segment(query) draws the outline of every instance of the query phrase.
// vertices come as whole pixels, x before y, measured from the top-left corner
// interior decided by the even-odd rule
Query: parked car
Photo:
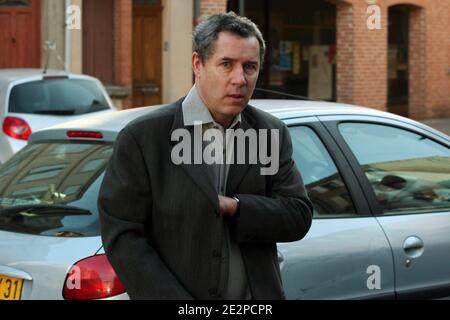
[[[99,80],[90,76],[67,73],[63,71],[49,70],[44,74],[42,69],[0,69],[0,122],[2,126],[0,133],[0,164],[4,162],[16,152],[24,147],[30,134],[36,130],[85,116],[86,114],[96,112],[108,112],[116,110],[104,88]]]
[[[288,299],[390,299],[450,297],[450,137],[422,124],[399,116],[371,109],[333,103],[280,100],[254,100],[252,104],[282,119],[289,127],[293,144],[293,156],[315,207],[312,228],[303,240],[290,243],[279,243],[278,248],[284,286]],[[33,133],[28,145],[0,168],[0,299],[122,299],[128,296],[104,254],[101,240],[96,200],[106,165],[118,132],[130,121],[149,112],[152,108],[142,108],[101,115],[95,115],[80,121],[73,121]]]

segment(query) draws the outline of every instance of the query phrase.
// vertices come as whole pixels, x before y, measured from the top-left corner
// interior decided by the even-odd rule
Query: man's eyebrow
[[[220,58],[219,60],[220,62],[227,61],[233,61],[237,60],[230,57],[225,57],[227,56]],[[257,65],[258,63],[258,61],[254,60],[248,60],[250,61],[246,61],[245,64],[253,64]]]
[[[228,57],[225,56],[225,57],[220,58],[220,61],[234,61],[235,59]]]

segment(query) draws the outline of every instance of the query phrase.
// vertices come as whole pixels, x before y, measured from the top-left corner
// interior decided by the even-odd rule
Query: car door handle
[[[419,237],[415,236],[411,236],[407,238],[406,239],[403,244],[403,248],[407,256],[412,258],[416,258],[422,255],[424,250],[424,242]]]

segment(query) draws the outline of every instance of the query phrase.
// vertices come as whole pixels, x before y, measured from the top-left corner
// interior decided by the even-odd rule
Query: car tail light
[[[4,119],[3,126],[3,130],[5,134],[15,139],[24,140],[28,140],[28,139],[32,132],[30,127],[26,121],[20,118],[12,117],[7,117]]]
[[[113,269],[106,256],[103,254],[87,258],[76,263],[69,271],[64,285],[63,294],[64,299],[69,300],[86,300],[101,299],[115,296],[126,292],[124,287]]]
[[[97,139],[101,139],[103,138],[103,134],[100,132],[82,131],[70,131],[66,133],[69,138],[84,138]]]

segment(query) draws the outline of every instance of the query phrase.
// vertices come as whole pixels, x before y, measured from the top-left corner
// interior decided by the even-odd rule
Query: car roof
[[[286,120],[303,117],[312,117],[330,115],[349,115],[376,116],[405,122],[417,126],[426,127],[428,131],[432,130],[435,134],[437,133],[442,136],[442,134],[415,121],[390,113],[374,109],[347,104],[331,102],[319,101],[289,100],[251,100],[249,104],[264,111],[272,114],[282,120]],[[117,112],[99,115],[90,115],[78,120],[69,121],[43,130],[37,131],[30,136],[30,141],[43,140],[68,139],[66,135],[67,131],[98,131],[102,132],[104,141],[113,141],[120,130],[133,120],[150,112],[166,105],[150,106],[124,110]]]
[[[43,76],[43,69],[23,68],[13,68],[11,69],[0,69],[0,84],[2,87],[18,80],[39,76]],[[45,74],[45,76],[78,76],[89,77],[89,76],[68,72],[61,70],[48,69]]]

